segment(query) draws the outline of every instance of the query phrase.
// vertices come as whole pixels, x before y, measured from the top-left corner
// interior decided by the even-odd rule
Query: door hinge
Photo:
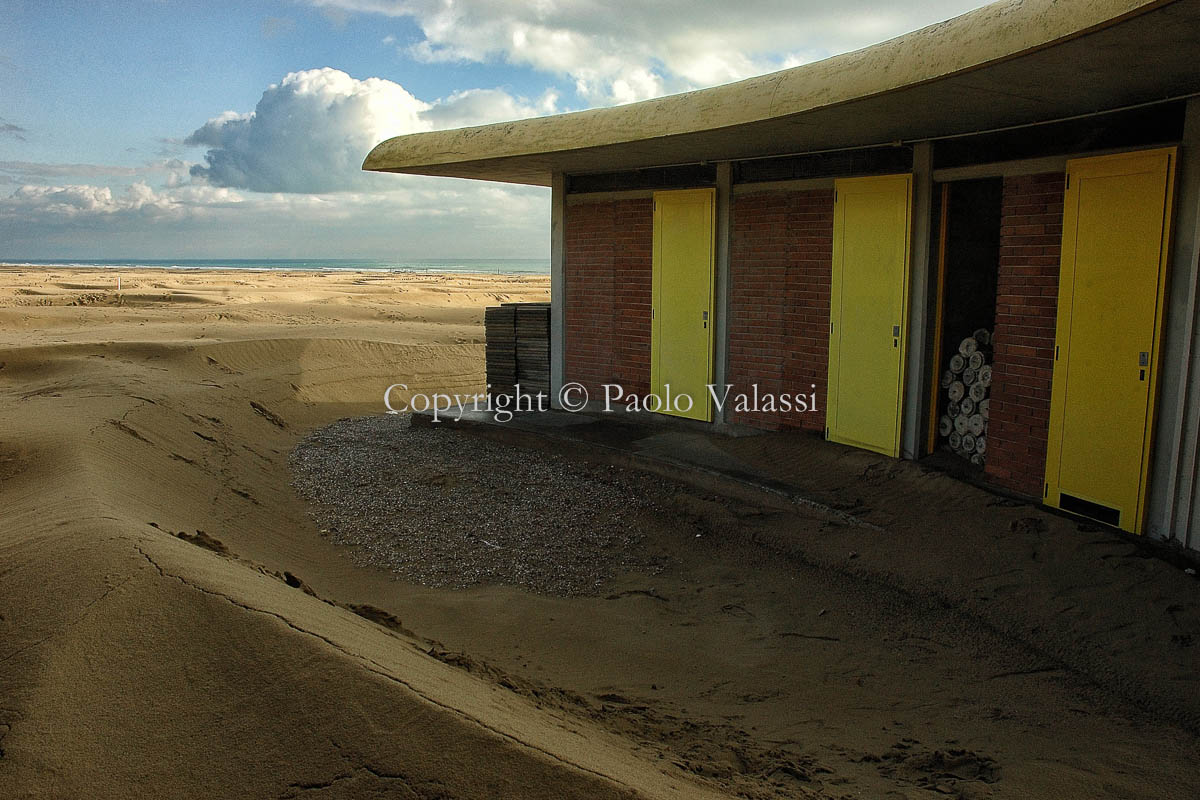
[[[1048,496],[1048,482],[1044,484],[1044,499],[1049,497]]]
[[[652,320],[655,319],[655,310],[652,306],[651,313],[651,318]]]
[[[1056,362],[1059,358],[1059,347],[1057,344],[1055,347],[1055,360]]]
[[[1070,188],[1071,174],[1067,172],[1066,177],[1065,190],[1069,190]]]

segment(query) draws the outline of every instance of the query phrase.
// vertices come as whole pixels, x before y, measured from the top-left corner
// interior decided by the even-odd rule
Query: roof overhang
[[[749,158],[931,139],[1104,111],[1200,93],[1200,0],[1007,0],[865,49],[735,83],[627,105],[474,127],[398,136],[375,146],[362,165],[365,170],[465,178],[548,186],[554,173],[578,174]]]

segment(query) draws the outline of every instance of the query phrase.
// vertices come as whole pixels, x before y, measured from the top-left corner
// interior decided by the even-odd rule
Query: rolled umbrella
[[[986,427],[986,422],[981,414],[976,413],[967,417],[967,423],[968,431],[977,437],[982,435],[985,431]]]

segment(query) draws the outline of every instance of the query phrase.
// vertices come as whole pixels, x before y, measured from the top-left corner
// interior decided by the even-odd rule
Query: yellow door
[[[1161,335],[1165,263],[1175,152],[1173,148],[1068,161],[1064,210],[1063,239],[1045,490],[1047,504],[1141,533]]]
[[[661,412],[711,422],[711,398],[707,387],[711,380],[713,344],[713,291],[715,212],[715,189],[697,189],[654,193],[652,292],[653,297],[652,324],[651,392],[659,398]]]
[[[828,439],[896,457],[899,453],[907,311],[912,186],[910,174],[837,180],[835,184],[835,204],[827,413]]]

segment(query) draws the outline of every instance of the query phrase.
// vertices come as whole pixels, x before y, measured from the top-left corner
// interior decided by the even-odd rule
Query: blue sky
[[[861,47],[979,7],[973,0],[940,0],[914,5],[865,0],[830,2],[751,0],[739,3],[519,0],[248,0],[234,3],[139,0],[59,3],[0,0],[0,258],[365,258],[544,257],[548,250],[548,191],[409,176],[362,175],[356,167],[374,143],[391,135],[628,102],[747,77]]]

